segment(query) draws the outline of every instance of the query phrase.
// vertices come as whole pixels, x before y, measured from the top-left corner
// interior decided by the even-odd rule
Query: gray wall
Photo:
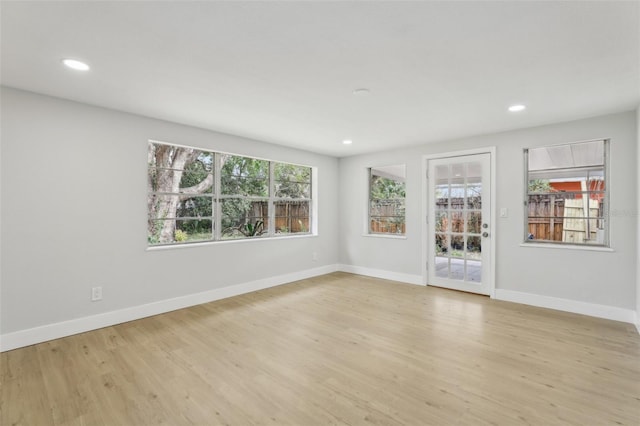
[[[640,193],[640,133],[635,123],[640,120],[640,110],[561,124],[507,132],[347,158],[341,160],[261,142],[10,89],[1,88],[2,109],[0,190],[1,244],[0,333],[4,334],[258,280],[340,263],[416,276],[421,275],[422,249],[422,155],[491,146],[497,146],[497,207],[509,208],[509,218],[498,218],[494,228],[497,241],[496,288],[630,309],[640,312],[640,270],[638,265]],[[146,238],[146,140],[151,139],[310,165],[319,168],[319,236],[307,238],[237,242],[147,251]],[[596,138],[611,138],[611,237],[614,253],[520,247],[522,224],[522,148]],[[407,167],[407,239],[387,239],[362,236],[366,225],[367,167],[405,163]],[[90,303],[90,287],[103,285],[104,301]],[[318,252],[318,261],[312,261],[312,252]]]
[[[337,159],[260,142],[2,87],[1,230],[1,334],[125,308],[337,263]],[[148,139],[163,141],[314,166],[318,168],[319,198],[319,235],[315,237],[236,242],[148,251],[146,241],[146,156]],[[90,303],[90,288],[94,286],[103,286],[104,301]],[[312,252],[318,252],[318,261],[312,261]]]
[[[420,146],[412,148],[344,158],[340,160],[340,262],[344,264],[415,275],[421,275],[422,249],[422,159],[423,155],[492,146],[497,148],[496,171],[497,184],[495,190],[497,208],[506,207],[509,212],[508,218],[498,218],[493,228],[496,239],[496,288],[635,310],[637,249],[636,244],[637,216],[628,213],[636,210],[638,193],[636,144],[637,140],[635,111],[571,122]],[[523,148],[591,139],[611,138],[611,169],[609,187],[611,191],[611,241],[614,252],[608,252],[530,247],[520,247],[523,231]],[[362,235],[365,227],[367,187],[366,167],[399,164],[407,164],[407,238],[402,240],[368,237]]]

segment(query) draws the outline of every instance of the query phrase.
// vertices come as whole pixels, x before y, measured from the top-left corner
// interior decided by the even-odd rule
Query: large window
[[[609,234],[608,211],[609,199],[607,174],[608,140],[588,141],[525,149],[526,185],[525,203],[526,209],[525,242],[547,242],[576,245],[590,245],[609,246]]]
[[[241,156],[200,150],[194,148],[151,142],[148,153],[148,245],[156,245],[302,234],[311,234],[312,188],[312,169],[308,167]]]
[[[368,225],[370,234],[382,234],[405,235],[405,199],[406,195],[405,174],[405,165],[388,166],[371,168],[369,170],[369,212]]]

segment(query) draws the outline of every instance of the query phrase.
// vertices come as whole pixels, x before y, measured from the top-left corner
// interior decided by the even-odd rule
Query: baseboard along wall
[[[218,300],[293,282],[338,271],[424,286],[422,276],[344,264],[335,264],[234,285],[198,293],[90,316],[46,325],[0,335],[0,352],[6,351],[126,322]],[[494,299],[524,304],[635,324],[640,335],[640,316],[633,310],[552,297],[501,289],[496,289]]]

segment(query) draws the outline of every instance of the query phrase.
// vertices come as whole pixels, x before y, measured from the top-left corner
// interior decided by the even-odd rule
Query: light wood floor
[[[1,425],[190,425],[276,425],[372,424],[381,425],[595,425],[640,425],[640,338],[632,325],[492,300],[485,297],[346,274],[336,273],[16,350],[2,353]]]

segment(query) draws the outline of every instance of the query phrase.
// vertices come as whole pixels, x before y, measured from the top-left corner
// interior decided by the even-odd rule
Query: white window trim
[[[146,144],[159,144],[199,150],[212,153],[214,157],[213,179],[214,183],[212,198],[215,210],[211,219],[213,230],[211,240],[207,240],[188,242],[179,242],[151,245],[147,242],[147,251],[152,251],[188,247],[195,247],[219,244],[240,243],[251,241],[260,241],[317,237],[318,233],[318,168],[314,166],[247,155],[175,143],[149,139]],[[254,197],[258,199],[263,199],[269,203],[269,226],[268,235],[264,236],[228,239],[221,239],[221,226],[217,226],[221,220],[221,205],[220,200],[231,197],[221,196],[220,162],[219,155],[230,155],[260,160],[269,161],[269,197]],[[311,172],[310,199],[294,199],[275,197],[274,167],[275,163],[285,164],[310,168]],[[299,201],[310,201],[309,215],[309,231],[305,233],[285,234],[275,234],[275,202],[280,200]],[[146,224],[150,218],[148,210]],[[147,228],[146,233],[145,239],[149,238]],[[147,174],[149,167],[147,165]]]
[[[394,233],[372,232],[371,229],[371,169],[378,167],[384,167],[384,165],[380,165],[378,166],[370,166],[365,169],[366,173],[366,197],[365,220],[365,224],[363,236],[372,237],[398,239],[406,239],[407,232],[406,231],[406,225],[407,197],[404,198],[405,204],[405,213],[404,218],[405,228],[405,232],[400,234]],[[406,163],[402,165],[406,167]]]
[[[560,143],[524,148],[523,153],[524,179],[524,186],[523,191],[524,195],[523,224],[523,240],[520,244],[521,247],[530,247],[560,249],[574,249],[592,251],[613,252],[611,241],[610,198],[610,152],[611,138],[599,138],[594,139]],[[604,142],[604,176],[605,186],[604,197],[605,207],[603,215],[605,226],[605,242],[602,244],[562,242],[547,240],[528,240],[528,195],[529,177],[528,154],[528,150],[548,146],[559,146],[592,142],[600,141]]]

